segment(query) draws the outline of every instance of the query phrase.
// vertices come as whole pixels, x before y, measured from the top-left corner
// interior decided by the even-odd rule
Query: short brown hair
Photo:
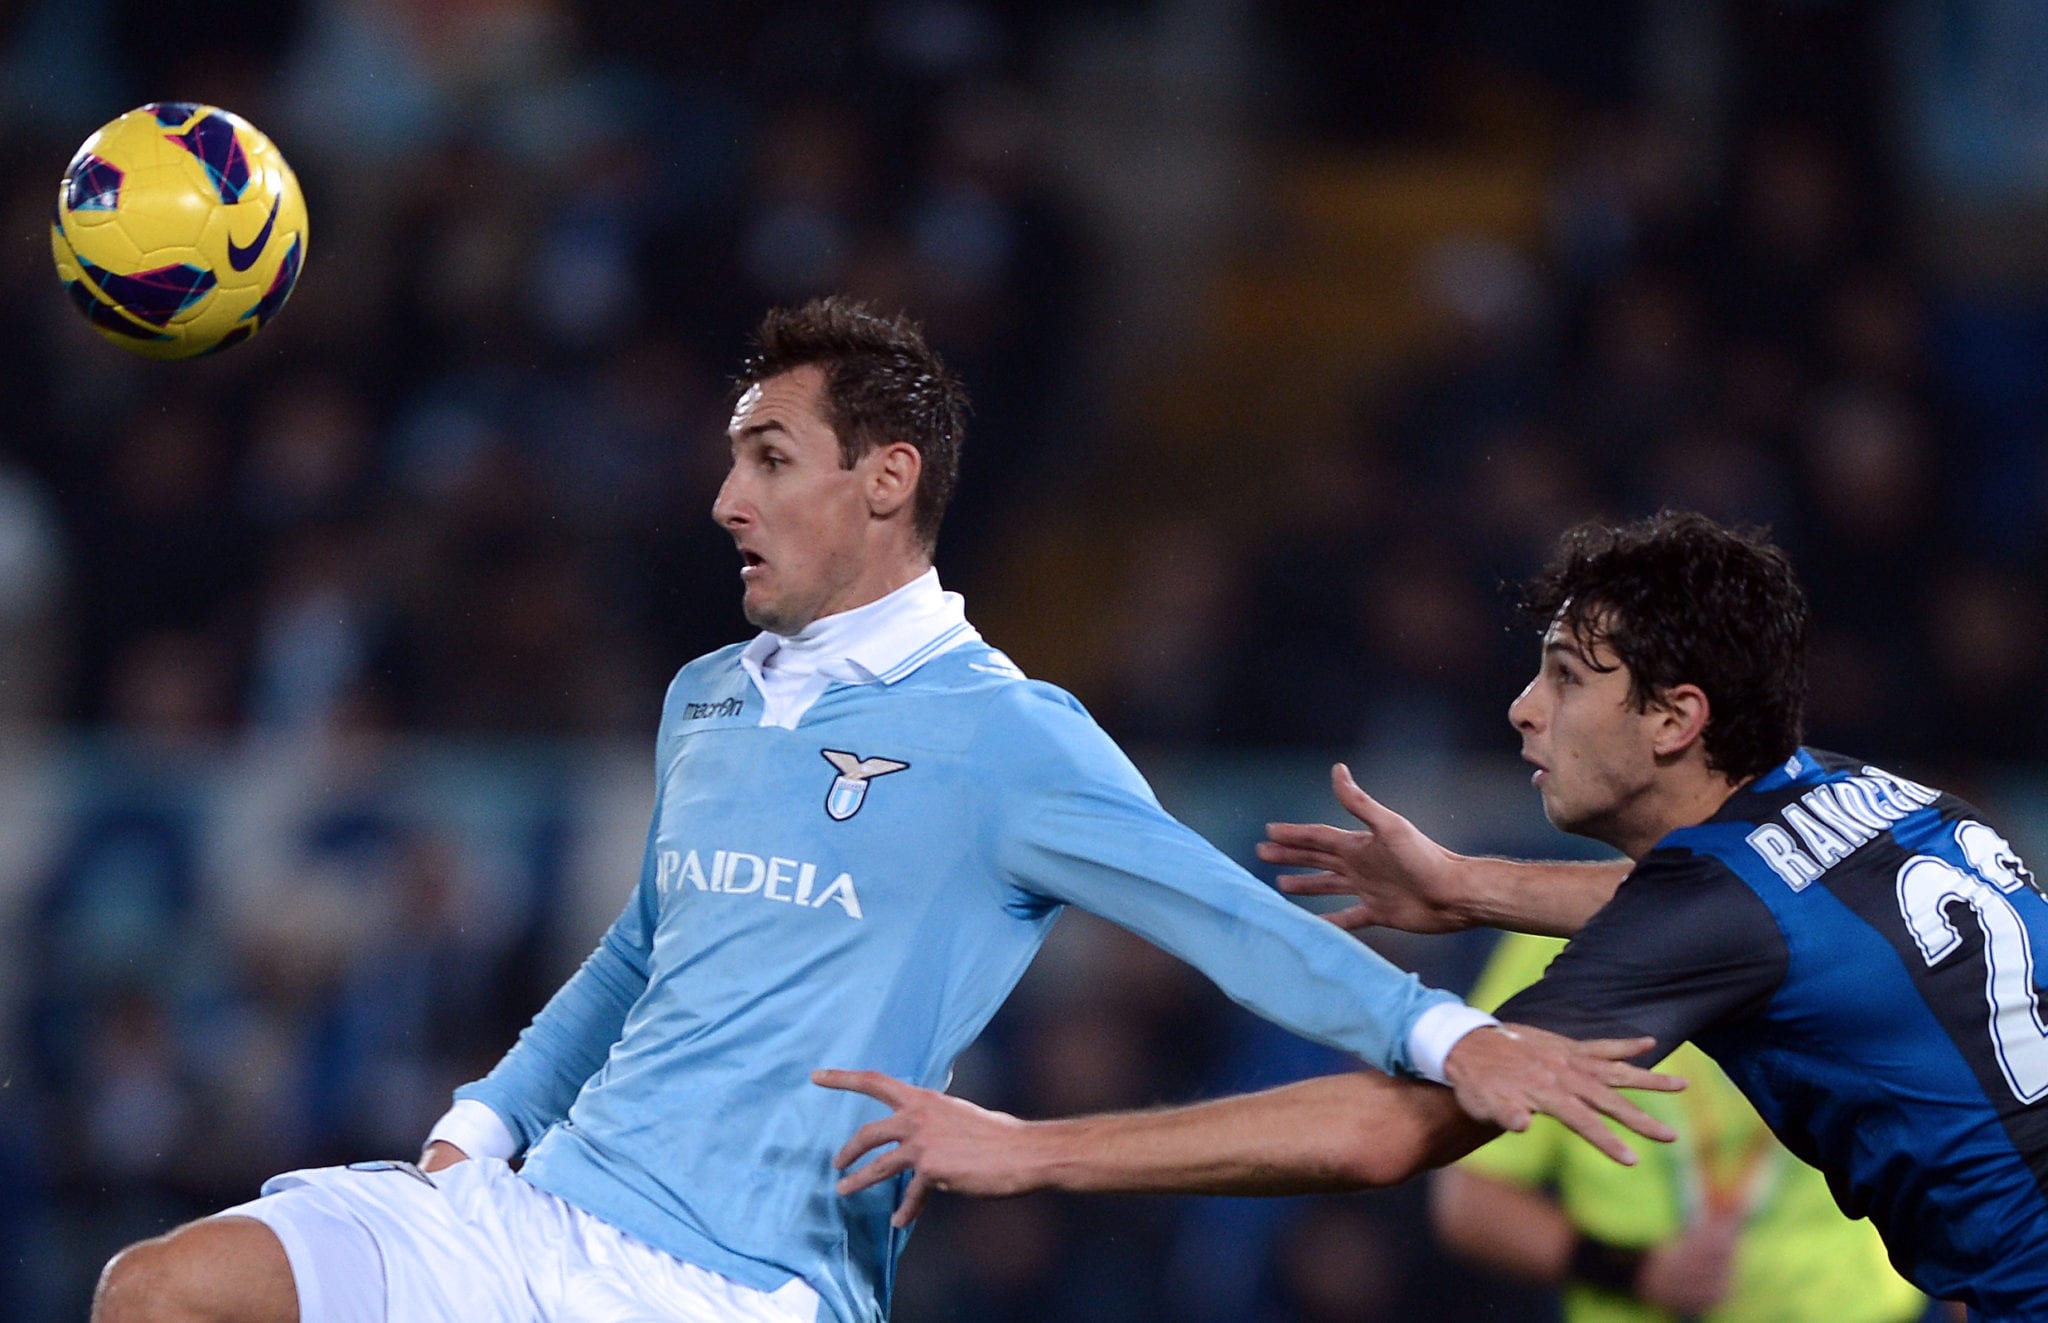
[[[824,371],[824,416],[838,437],[843,467],[850,468],[865,452],[899,440],[914,447],[921,456],[921,473],[915,496],[913,527],[927,548],[932,548],[957,483],[968,401],[965,389],[926,342],[918,325],[902,314],[887,318],[850,297],[832,296],[766,312],[753,336],[754,349],[735,380],[734,398],[758,383],[802,366],[816,365]]]

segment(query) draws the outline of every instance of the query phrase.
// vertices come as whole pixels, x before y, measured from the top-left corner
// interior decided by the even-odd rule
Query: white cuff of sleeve
[[[459,1149],[470,1158],[508,1161],[517,1154],[519,1146],[515,1136],[495,1111],[482,1102],[472,1099],[460,1099],[438,1120],[430,1131],[426,1143],[444,1141]]]
[[[1419,1016],[1409,1030],[1406,1047],[1410,1070],[1418,1076],[1439,1083],[1446,1083],[1443,1072],[1444,1062],[1457,1042],[1472,1030],[1496,1025],[1500,1022],[1493,1016],[1461,1002],[1448,1001],[1429,1007]]]

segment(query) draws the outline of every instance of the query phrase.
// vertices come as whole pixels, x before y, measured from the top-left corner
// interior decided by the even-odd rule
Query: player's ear
[[[914,499],[922,469],[922,457],[917,448],[906,442],[894,442],[877,447],[865,457],[866,474],[865,487],[871,514],[879,518],[889,517],[906,508]]]
[[[1702,688],[1693,684],[1678,684],[1660,694],[1652,709],[1660,715],[1653,741],[1653,750],[1658,757],[1676,757],[1701,740],[1711,715],[1710,703]]]

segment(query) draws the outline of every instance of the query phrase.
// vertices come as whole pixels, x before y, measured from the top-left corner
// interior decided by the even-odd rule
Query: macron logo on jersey
[[[1859,775],[1817,786],[1780,811],[1784,825],[1768,822],[1753,829],[1745,839],[1752,849],[1795,892],[1803,890],[1856,849],[1914,812],[1932,805],[1940,798],[1937,791],[1867,765]]]
[[[657,893],[664,898],[687,887],[699,892],[738,896],[751,895],[761,899],[817,910],[834,903],[852,920],[865,918],[851,873],[840,872],[820,888],[817,864],[781,857],[763,857],[749,852],[714,850],[707,865],[696,849],[686,851],[664,850],[658,853],[655,882]]]

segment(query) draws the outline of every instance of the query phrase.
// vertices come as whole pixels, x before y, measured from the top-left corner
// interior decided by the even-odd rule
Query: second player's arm
[[[1337,1192],[1392,1184],[1460,1156],[1499,1131],[1499,1126],[1472,1117],[1469,1104],[1443,1086],[1366,1071],[1319,1077],[1275,1089],[1182,1107],[1029,1122],[873,1071],[819,1070],[811,1078],[821,1086],[866,1094],[892,1108],[891,1114],[861,1127],[834,1159],[843,1171],[878,1149],[894,1145],[840,1181],[840,1193],[852,1194],[907,1172],[913,1176],[893,1220],[900,1227],[915,1219],[932,1189],[996,1198],[1043,1189],[1096,1193],[1275,1195]],[[1522,1037],[1554,1040],[1577,1057],[1602,1056],[1611,1082],[1652,1078],[1623,1060],[1642,1040],[1603,1040],[1575,1044],[1536,1029],[1468,1034],[1485,1042],[1463,1065]],[[1605,1130],[1589,1104],[1566,1122],[1576,1129]],[[1461,1074],[1462,1042],[1448,1065],[1454,1080]],[[1484,1067],[1471,1067],[1482,1079],[1464,1088],[1492,1088]]]
[[[1321,1077],[1271,1090],[1177,1108],[1029,1122],[874,1072],[825,1070],[813,1076],[820,1085],[865,1093],[892,1107],[892,1114],[862,1128],[841,1150],[836,1165],[853,1169],[840,1183],[841,1194],[851,1194],[911,1170],[915,1176],[895,1220],[900,1226],[914,1219],[932,1188],[993,1198],[1048,1189],[1079,1193],[1266,1195],[1337,1192],[1388,1185],[1455,1158],[1498,1131],[1465,1115],[1444,1087],[1365,1071]],[[892,1143],[895,1147],[857,1168],[861,1157]]]
[[[1610,899],[1632,866],[1627,860],[1592,862],[1529,862],[1465,855],[1450,851],[1361,790],[1344,764],[1332,769],[1332,785],[1339,803],[1363,824],[1352,831],[1325,824],[1273,823],[1257,852],[1267,863],[1312,871],[1282,878],[1282,889],[1296,895],[1344,895],[1357,903],[1326,916],[1340,927],[1356,929],[1377,925],[1424,933],[1457,931],[1482,926],[1555,936],[1572,936]]]

